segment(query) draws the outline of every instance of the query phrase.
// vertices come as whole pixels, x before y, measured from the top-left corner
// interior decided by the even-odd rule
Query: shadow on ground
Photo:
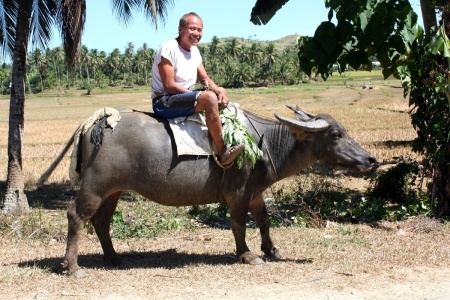
[[[154,251],[142,252],[126,252],[121,254],[123,261],[120,267],[106,266],[103,260],[103,256],[99,254],[78,255],[78,262],[79,266],[84,269],[96,269],[101,268],[114,270],[119,269],[125,270],[130,269],[162,268],[171,269],[181,268],[190,265],[200,264],[215,265],[230,265],[238,262],[234,254],[215,255],[207,254],[191,254],[177,251],[176,249],[168,249],[168,250],[153,252]],[[37,260],[23,261],[17,265],[23,268],[33,267],[48,270],[53,273],[61,274],[63,270],[61,266],[63,259],[62,257],[54,257]],[[305,259],[281,259],[276,261],[285,262],[291,262],[299,264],[308,264],[314,261],[306,257]]]
[[[25,193],[26,193],[29,204],[33,207],[41,207],[45,209],[55,210],[58,209],[66,209],[70,203],[74,200],[76,196],[78,191],[78,187],[74,187],[68,181],[63,183],[57,183],[47,184],[40,187],[36,187],[31,189],[26,189]]]

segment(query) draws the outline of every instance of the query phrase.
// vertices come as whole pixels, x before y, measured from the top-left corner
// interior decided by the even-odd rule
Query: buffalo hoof
[[[269,259],[278,260],[282,258],[282,257],[281,253],[279,249],[275,247],[273,247],[270,252],[270,255],[268,257]]]
[[[264,262],[260,257],[256,255],[251,252],[246,252],[239,257],[240,261],[245,264],[256,265],[264,264]]]
[[[278,260],[282,258],[282,257],[281,253],[279,249],[273,246],[270,248],[264,249],[264,247],[260,248],[263,250],[264,254],[263,258],[269,260]]]
[[[66,275],[78,278],[83,278],[87,276],[87,273],[86,275],[85,271],[78,267],[79,268],[73,269],[65,268],[62,273],[65,275]]]
[[[83,278],[87,277],[86,271],[85,273],[82,269],[79,269],[77,270],[71,274],[70,275],[77,278]]]
[[[79,278],[82,278],[87,276],[85,272],[76,264],[74,265],[76,266],[69,266],[69,263],[67,259],[65,259],[61,264],[62,270],[62,274],[71,276]]]

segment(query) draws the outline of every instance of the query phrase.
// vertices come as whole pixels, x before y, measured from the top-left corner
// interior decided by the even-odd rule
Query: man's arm
[[[229,100],[225,89],[222,87],[217,86],[213,80],[209,77],[203,65],[201,63],[197,69],[197,76],[200,83],[204,85],[209,87],[217,96],[220,104],[221,103],[225,105],[225,106],[228,104]]]
[[[188,92],[190,91],[188,89],[183,87],[175,82],[175,71],[173,66],[169,60],[163,57],[161,57],[161,61],[158,65],[158,69],[160,74],[163,85],[164,90],[166,93],[173,94],[178,94]]]

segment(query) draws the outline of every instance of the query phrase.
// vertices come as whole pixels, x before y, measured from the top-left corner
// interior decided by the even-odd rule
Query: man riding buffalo
[[[165,118],[173,118],[185,116],[198,112],[205,111],[207,127],[219,154],[221,165],[231,164],[244,149],[244,144],[235,145],[227,149],[222,136],[222,126],[218,110],[227,107],[229,100],[225,89],[216,85],[214,81],[209,77],[202,63],[202,58],[197,45],[201,40],[203,32],[203,21],[196,13],[191,12],[181,17],[178,29],[178,37],[163,43],[156,53],[152,69],[152,89],[153,111],[157,116]],[[192,89],[197,80],[210,89],[203,91]]]

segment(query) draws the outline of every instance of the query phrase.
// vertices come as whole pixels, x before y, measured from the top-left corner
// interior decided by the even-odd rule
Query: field
[[[118,88],[96,89],[88,97],[83,90],[54,91],[28,96],[26,102],[23,162],[28,198],[33,208],[29,215],[22,217],[2,216],[0,220],[0,299],[217,299],[446,299],[450,293],[450,268],[450,225],[418,216],[402,222],[382,222],[362,224],[348,224],[329,222],[318,228],[280,227],[272,228],[272,237],[281,249],[284,259],[255,267],[239,264],[234,257],[234,238],[226,226],[213,228],[192,219],[190,224],[178,224],[176,216],[185,214],[187,209],[161,207],[132,195],[138,202],[122,201],[118,209],[123,212],[139,209],[143,214],[138,218],[146,218],[145,213],[151,212],[151,218],[170,219],[169,227],[148,237],[114,238],[113,242],[117,251],[125,255],[124,265],[119,268],[106,267],[102,262],[101,249],[97,236],[85,233],[81,239],[79,264],[86,270],[87,278],[73,278],[62,275],[60,265],[65,249],[66,221],[65,216],[66,208],[76,196],[77,189],[68,183],[68,155],[43,187],[36,187],[35,182],[49,166],[79,124],[99,108],[107,106],[126,106],[140,110],[152,110],[148,87]],[[264,88],[229,90],[229,97],[243,108],[271,118],[275,111],[291,118],[291,112],[284,105],[296,105],[312,113],[330,113],[345,126],[351,136],[376,157],[382,166],[394,163],[403,158],[421,159],[411,149],[411,142],[416,134],[410,123],[408,100],[403,98],[403,89],[397,80],[382,80],[380,73],[353,72],[331,78],[326,82],[312,82],[295,86],[279,86]],[[6,180],[9,97],[0,96],[0,198]],[[347,175],[339,178],[345,188],[364,190],[369,182],[362,177]],[[247,238],[250,248],[258,254],[260,239],[257,229],[249,228]],[[277,188],[289,187],[294,177],[277,184]]]

